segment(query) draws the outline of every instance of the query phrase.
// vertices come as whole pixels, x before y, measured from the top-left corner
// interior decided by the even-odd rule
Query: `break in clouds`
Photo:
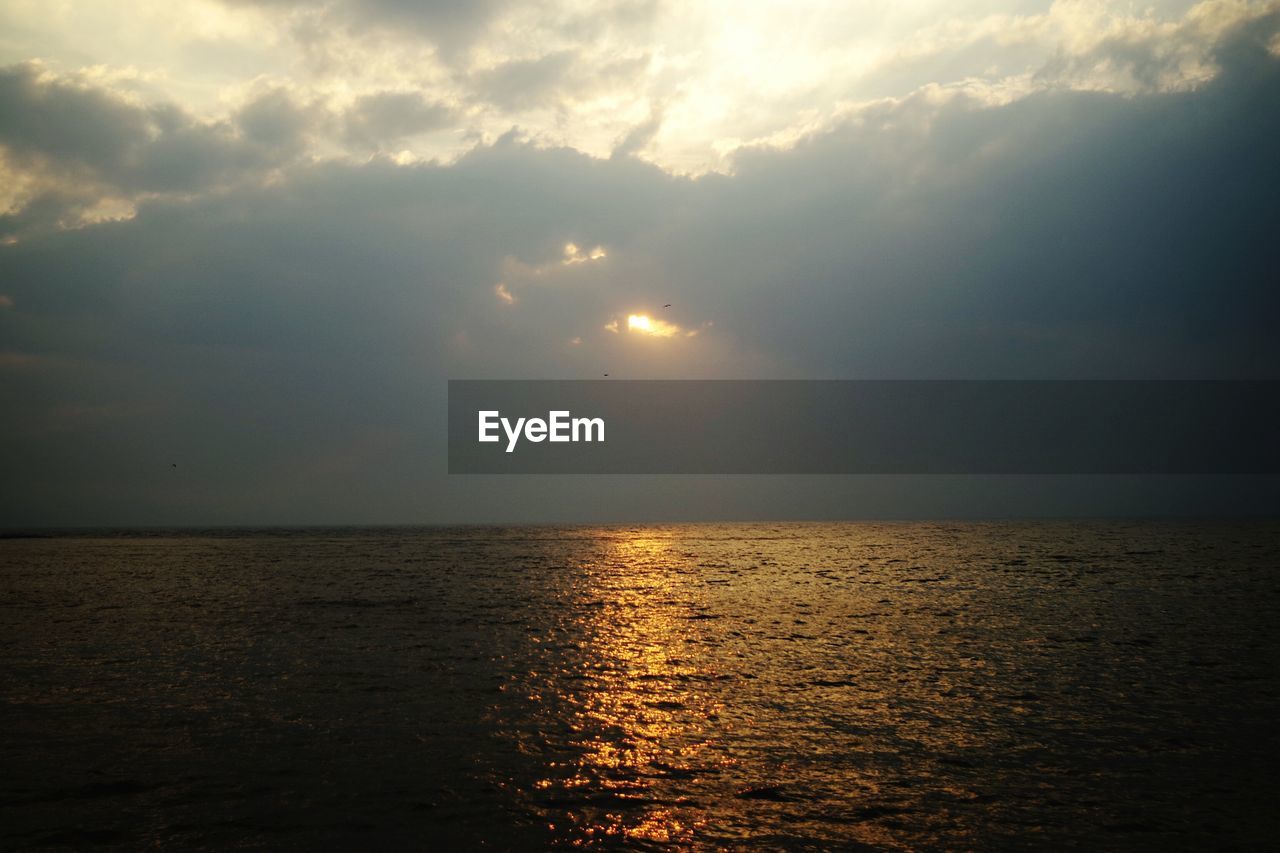
[[[783,116],[781,94],[733,92],[722,116],[696,116],[660,66],[662,6],[617,6],[604,21],[564,11],[538,57],[493,58],[514,8],[497,3],[468,6],[346,2],[233,4],[219,14],[261,16],[298,64],[256,78],[218,111],[207,107],[218,64],[210,60],[189,85],[100,65],[71,68],[34,52],[0,69],[0,148],[6,209],[0,217],[0,449],[6,474],[0,509],[10,524],[389,521],[816,516],[1028,512],[1235,510],[1275,498],[1254,480],[1206,495],[1199,482],[889,478],[450,479],[443,474],[446,378],[1018,378],[1276,378],[1277,199],[1280,195],[1280,19],[1274,7],[1208,3],[1167,18],[1064,35],[1047,54],[1033,51],[1051,15],[977,19],[964,33],[933,27],[866,60],[871,71],[826,67],[853,95],[804,85],[814,69],[780,69],[798,107]],[[365,80],[347,67],[372,46],[423,53],[422,84],[337,96],[335,79]],[[595,52],[628,33],[644,48],[609,62]],[[728,72],[691,67],[679,79],[702,84]],[[986,77],[971,74],[980,53],[1000,68]],[[644,104],[617,100],[641,80]],[[612,97],[627,122],[602,121]]]

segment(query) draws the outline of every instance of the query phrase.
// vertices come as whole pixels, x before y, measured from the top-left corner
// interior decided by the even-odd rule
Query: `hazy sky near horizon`
[[[184,3],[0,0],[0,525],[158,524],[906,516],[1280,511],[1275,482],[1256,478],[451,478],[445,475],[444,384],[448,378],[931,378],[1279,378],[1276,272],[1280,267],[1280,2],[868,2],[758,3],[220,0]]]

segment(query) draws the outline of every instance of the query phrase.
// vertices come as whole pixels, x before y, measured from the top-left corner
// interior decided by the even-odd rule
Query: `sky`
[[[766,2],[286,0],[0,0],[0,526],[503,522],[1280,512],[1278,483],[1263,477],[448,477],[444,436],[446,380],[467,378],[1004,379],[1280,379],[1276,270],[1280,268],[1280,2]]]

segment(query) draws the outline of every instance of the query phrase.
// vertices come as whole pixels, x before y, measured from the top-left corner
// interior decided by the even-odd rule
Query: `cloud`
[[[11,156],[22,161],[53,160],[96,171],[124,171],[133,150],[147,142],[153,122],[145,111],[119,97],[113,97],[99,90],[71,81],[62,81],[45,74],[34,62],[0,69],[0,138]]]
[[[300,152],[304,147],[307,135],[315,126],[320,118],[318,108],[299,105],[289,92],[280,87],[260,94],[238,109],[235,115],[235,121],[243,141],[264,151],[272,152],[278,157],[285,158]]]
[[[670,483],[608,480],[564,490],[543,481],[460,482],[443,473],[443,382],[451,377],[1027,378],[1270,378],[1280,350],[1272,325],[1280,300],[1270,282],[1280,258],[1272,233],[1280,195],[1272,141],[1280,136],[1280,61],[1270,50],[1277,22],[1266,17],[1222,34],[1211,57],[1218,74],[1193,89],[1161,92],[1038,91],[998,105],[961,91],[882,100],[783,147],[756,146],[736,152],[732,175],[680,177],[632,157],[601,158],[508,135],[448,163],[318,160],[293,155],[312,125],[291,111],[305,101],[262,102],[290,119],[277,125],[233,118],[213,126],[61,80],[16,79],[18,117],[3,127],[9,158],[132,193],[137,215],[67,231],[41,230],[0,248],[0,281],[15,307],[0,312],[7,381],[0,384],[0,460],[9,483],[0,510],[9,519],[224,521],[450,520],[531,516],[662,515],[670,505]],[[690,487],[731,515],[790,514],[790,494],[815,513],[844,514],[853,486],[774,482],[757,496],[738,486],[698,481]],[[184,180],[156,178],[155,143],[187,134],[216,141],[214,165],[230,150],[250,165],[186,168]],[[102,151],[44,142],[22,110],[65,129],[77,97],[113,123]],[[656,337],[626,333],[631,313],[699,334]],[[929,496],[888,484],[880,494],[927,512]],[[169,477],[173,458],[200,483],[185,491]],[[275,163],[272,180],[210,180],[263,168]]]
[[[652,317],[647,314],[632,313],[627,316],[626,328],[629,333],[641,334],[653,337],[664,338],[674,337],[684,331],[676,324],[667,322],[657,317]]]
[[[633,156],[643,151],[654,139],[661,127],[662,121],[662,113],[660,109],[654,109],[648,118],[628,131],[624,137],[618,142],[611,153],[611,157],[624,157]]]
[[[233,6],[249,6],[317,19],[315,25],[322,27],[368,29],[395,32],[408,31],[435,44],[443,53],[450,54],[465,49],[508,4],[502,0],[472,0],[466,3],[450,2],[446,0],[337,0],[333,2],[318,0],[223,0]]]
[[[574,65],[576,55],[570,51],[559,51],[532,59],[511,60],[477,72],[471,76],[474,89],[482,99],[509,110],[521,110],[545,105],[557,96],[560,86]]]
[[[352,144],[375,150],[398,143],[411,136],[447,127],[456,116],[455,110],[445,104],[429,101],[422,93],[413,91],[388,91],[360,96],[344,115],[346,141]]]
[[[735,150],[765,145],[782,147],[839,124],[876,101],[901,101],[918,92],[961,92],[995,105],[1042,91],[1091,90],[1131,94],[1186,90],[1206,83],[1217,73],[1213,53],[1224,32],[1280,8],[1276,0],[1160,0],[1137,7],[1084,0],[1039,4],[1002,0],[960,4],[929,0],[874,9],[758,0],[746,12],[722,0],[685,4],[631,0],[553,0],[537,3],[411,3],[398,0],[250,0],[158,6],[135,0],[83,0],[74,14],[23,3],[7,11],[12,57],[42,57],[59,76],[149,104],[175,103],[198,126],[227,125],[233,135],[244,133],[234,114],[248,97],[275,88],[305,112],[316,105],[336,113],[302,135],[309,157],[366,157],[379,151],[407,160],[454,160],[479,141],[492,141],[514,125],[544,145],[570,147],[598,156],[636,154],[681,174],[730,170]]]
[[[50,227],[67,227],[130,213],[135,200],[151,194],[187,194],[217,188],[286,163],[301,152],[309,115],[280,90],[266,93],[242,107],[231,121],[198,121],[173,103],[145,104],[82,79],[55,75],[30,62],[0,69],[0,159],[20,191],[7,200],[9,209],[0,221],[4,237]]]

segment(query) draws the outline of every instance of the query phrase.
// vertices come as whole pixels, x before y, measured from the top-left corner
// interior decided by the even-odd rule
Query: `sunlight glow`
[[[607,257],[607,252],[603,247],[598,245],[588,252],[582,249],[572,242],[568,242],[564,248],[564,258],[562,263],[566,265],[591,261],[597,261]]]
[[[652,318],[644,314],[630,314],[627,318],[627,329],[631,332],[638,332],[655,337],[673,337],[681,331],[680,326],[657,319]]]

